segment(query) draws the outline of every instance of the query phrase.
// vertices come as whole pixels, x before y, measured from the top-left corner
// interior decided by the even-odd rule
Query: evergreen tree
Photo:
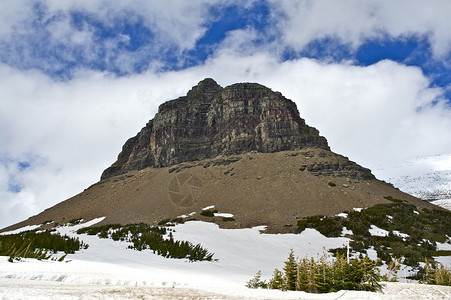
[[[366,287],[369,290],[374,291],[381,288],[379,281],[381,280],[379,268],[378,270],[377,265],[378,261],[374,261],[365,256],[361,261],[361,263],[363,271],[363,283]]]
[[[257,288],[266,288],[303,291],[311,293],[323,293],[337,291],[342,289],[353,290],[367,290],[374,291],[380,287],[379,283],[380,277],[376,262],[371,260],[367,257],[355,258],[348,263],[344,256],[340,256],[329,262],[326,254],[317,261],[313,258],[304,258],[298,261],[295,260],[293,250],[291,250],[287,260],[285,262],[283,277],[281,271],[275,269],[272,278],[268,284],[261,280],[261,271],[257,272],[256,276],[248,282],[246,286]],[[451,282],[451,271],[441,268],[427,267],[425,281],[439,281],[445,284]]]
[[[307,291],[308,279],[308,272],[309,270],[308,261],[305,257],[303,259],[299,261],[297,268],[296,290],[303,291]]]
[[[383,279],[386,281],[395,282],[399,281],[398,280],[397,274],[401,266],[400,259],[396,258],[393,258],[387,265],[387,269],[388,273],[387,274],[383,276]]]
[[[319,291],[319,284],[318,284],[320,280],[320,273],[318,270],[318,265],[315,261],[314,258],[311,258],[308,264],[307,280],[307,284],[306,291],[310,293],[318,293]]]
[[[273,276],[269,282],[268,287],[271,289],[284,289],[285,282],[284,281],[284,277],[282,272],[276,268],[274,271]]]
[[[259,270],[253,278],[249,280],[246,284],[246,287],[251,288],[255,288],[253,289],[260,288],[267,288],[268,286],[266,282],[261,280],[261,270]]]
[[[423,269],[424,273],[424,275],[420,282],[421,283],[427,284],[442,285],[450,286],[451,284],[451,270],[445,268],[441,263],[435,262],[430,263],[427,259],[426,263]]]
[[[297,264],[295,258],[293,249],[291,249],[288,257],[286,261],[285,260],[285,265],[283,269],[285,273],[284,278],[285,284],[284,289],[287,290],[294,290],[296,289],[297,269]]]

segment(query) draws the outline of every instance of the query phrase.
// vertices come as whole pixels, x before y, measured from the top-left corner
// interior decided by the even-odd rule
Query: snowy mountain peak
[[[391,183],[396,187],[403,191],[448,209],[451,209],[451,154],[444,154],[442,155],[426,156],[409,159],[392,166],[384,166],[373,171],[377,177]]]

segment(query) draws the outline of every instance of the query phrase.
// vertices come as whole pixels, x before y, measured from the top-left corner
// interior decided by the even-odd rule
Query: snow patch
[[[59,227],[56,227],[57,231],[62,235],[66,234],[67,235],[71,236],[71,235],[75,237],[73,234],[74,233],[78,230],[82,228],[89,227],[102,221],[106,218],[104,217],[100,217],[91,220],[87,222],[74,225],[67,224]]]
[[[389,235],[389,231],[382,229],[374,225],[371,225],[371,229],[370,227],[369,231],[372,236],[379,236],[384,237]]]
[[[202,210],[207,210],[212,209],[216,206],[215,205],[212,205],[202,208]]]
[[[441,200],[431,201],[431,203],[439,206],[446,209],[451,210],[451,199],[443,199]]]
[[[196,214],[196,212],[190,212],[192,213],[187,214],[189,215],[183,214],[177,217],[178,218],[187,218],[192,216]]]
[[[376,261],[378,257],[377,255],[377,251],[375,250],[373,246],[372,246],[366,251],[367,253],[368,258],[369,258],[374,261]]]
[[[451,264],[451,256],[435,256],[437,257],[433,257],[435,261],[439,262],[440,263],[444,266],[448,266],[448,268]]]
[[[451,251],[451,244],[449,243],[444,243],[436,242],[437,248],[437,250],[442,251]]]
[[[400,232],[396,230],[393,230],[393,234],[404,239],[405,239],[409,237],[410,237],[410,235],[403,233]]]
[[[338,213],[340,214],[336,214],[335,216],[343,218],[348,218],[348,213]]]
[[[29,225],[18,229],[1,233],[0,234],[1,235],[9,235],[16,234],[27,231],[31,231],[36,229],[40,227],[42,225]]]
[[[349,235],[353,235],[353,231],[352,230],[348,230],[345,226],[344,228],[343,226],[341,236]]]
[[[234,217],[234,215],[230,213],[214,213],[214,216],[217,217],[223,217],[230,218]]]
[[[363,209],[364,208],[353,208],[354,211],[361,212]]]

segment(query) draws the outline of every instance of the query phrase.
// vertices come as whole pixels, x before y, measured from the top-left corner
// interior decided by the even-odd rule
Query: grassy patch
[[[328,182],[328,184],[330,187],[334,187],[337,185],[333,182]]]
[[[231,217],[224,217],[223,216],[222,221],[225,222],[235,221],[235,218]]]
[[[395,203],[402,203],[406,201],[403,200],[394,198],[391,196],[385,196],[384,198]]]

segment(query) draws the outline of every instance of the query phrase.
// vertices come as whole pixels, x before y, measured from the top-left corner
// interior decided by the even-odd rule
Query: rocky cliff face
[[[239,83],[223,88],[212,79],[205,79],[189,91],[186,96],[166,102],[160,106],[157,114],[137,135],[126,142],[116,162],[102,173],[102,179],[104,179],[130,171],[143,169],[147,167],[166,167],[184,162],[245,153],[253,151],[268,153],[306,148],[314,148],[329,149],[326,139],[320,135],[317,129],[308,126],[300,116],[294,102],[285,98],[281,94],[261,85],[253,83]]]

